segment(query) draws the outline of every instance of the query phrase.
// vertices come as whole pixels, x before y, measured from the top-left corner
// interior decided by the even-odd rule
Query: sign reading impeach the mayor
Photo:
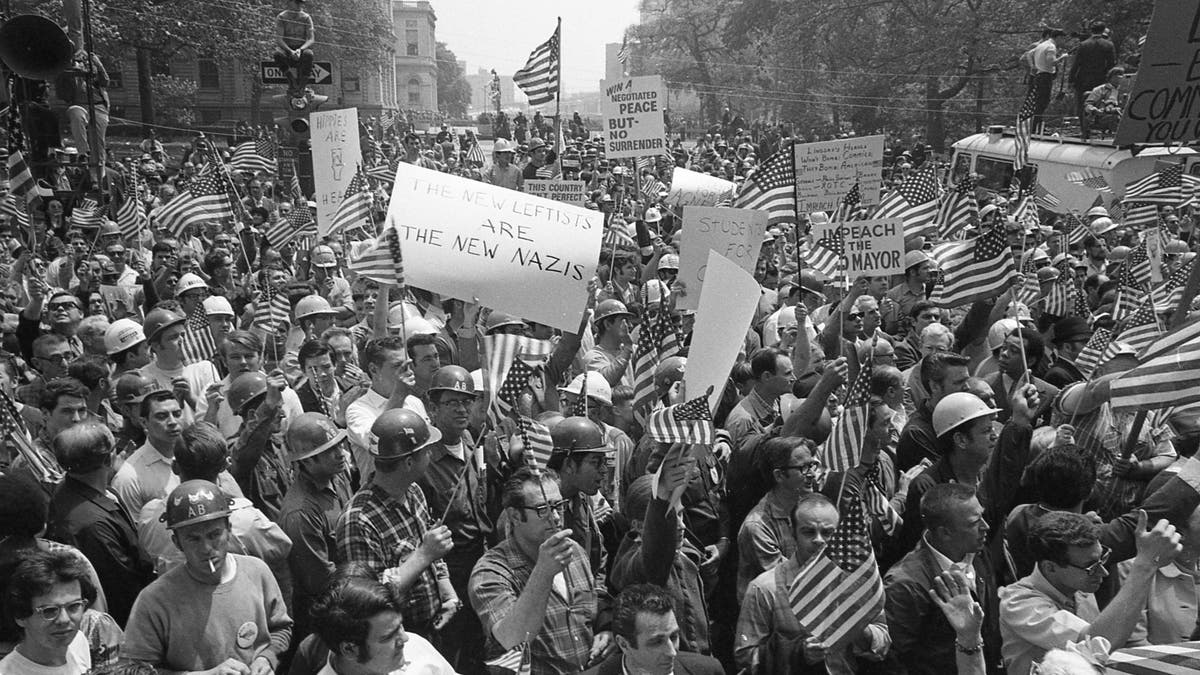
[[[812,236],[814,241],[834,239],[838,226],[842,228],[845,244],[846,271],[851,280],[861,275],[878,276],[902,274],[905,249],[902,220],[897,218],[875,220],[849,221],[839,224],[823,224],[814,226]]]
[[[857,181],[859,185],[862,206],[878,205],[880,199],[882,159],[884,147],[884,136],[877,135],[795,145],[797,207],[801,212],[824,211],[835,211],[843,198]]]
[[[416,287],[467,301],[477,299],[484,305],[571,332],[578,330],[586,302],[588,281],[593,277],[600,250],[603,213],[407,164],[400,163],[388,210],[388,220],[395,225],[400,240],[406,281]]]
[[[666,150],[666,130],[663,114],[665,101],[663,80],[660,74],[603,81],[601,107],[605,118],[603,132],[607,159],[650,157],[663,154]]]

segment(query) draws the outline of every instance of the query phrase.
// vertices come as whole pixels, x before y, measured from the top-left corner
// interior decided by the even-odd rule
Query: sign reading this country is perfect
[[[876,135],[795,145],[796,183],[797,208],[804,212],[836,210],[842,199],[855,183],[859,184],[862,206],[878,205],[880,198],[884,136]]]
[[[586,185],[584,181],[564,180],[525,180],[524,185],[524,190],[528,194],[552,200],[575,205],[582,207],[586,201]]]
[[[326,235],[349,184],[362,162],[357,108],[314,112],[310,114],[313,173],[317,211],[318,232],[321,237]]]
[[[605,119],[603,131],[606,157],[610,159],[645,157],[661,155],[666,149],[666,129],[663,115],[665,104],[663,78],[658,75],[650,75],[602,81],[601,109]]]
[[[678,279],[684,283],[687,292],[677,300],[677,308],[695,310],[699,308],[701,289],[704,284],[709,250],[714,251],[749,273],[754,272],[765,235],[769,214],[762,210],[688,206],[683,208],[682,231]]]
[[[484,305],[571,332],[578,330],[586,299],[588,282],[592,279],[599,254],[603,227],[603,213],[408,164],[400,163],[389,206],[388,219],[396,228],[401,246],[406,281],[416,287],[467,301],[476,299]]]
[[[844,238],[846,272],[851,279],[861,275],[882,276],[904,273],[903,261],[905,249],[902,219],[896,218],[875,220],[851,221],[840,223],[814,225],[812,236],[817,243],[834,241],[839,226]]]

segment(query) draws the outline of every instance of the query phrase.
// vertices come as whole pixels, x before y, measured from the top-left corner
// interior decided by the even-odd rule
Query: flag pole
[[[563,82],[562,54],[561,15],[557,19],[556,33],[558,37],[557,52],[557,63],[558,71],[556,96],[555,97],[555,125],[557,132],[555,146],[555,152],[561,161],[562,135],[561,112],[562,82]]]

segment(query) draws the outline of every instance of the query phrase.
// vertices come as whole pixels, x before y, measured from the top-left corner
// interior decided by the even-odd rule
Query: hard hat
[[[527,325],[521,318],[501,312],[493,311],[488,316],[485,326],[485,333],[490,334],[501,327],[510,326],[522,326],[527,327]]]
[[[186,273],[179,278],[176,287],[176,295],[178,296],[189,290],[202,289],[208,289],[208,284],[200,277],[192,273]]]
[[[118,377],[114,386],[115,395],[118,402],[124,404],[131,404],[140,403],[147,395],[163,389],[156,380],[146,377],[135,371],[127,371]]]
[[[495,141],[493,149],[493,154],[506,153],[514,153],[515,149],[512,143],[506,139],[500,138]]]
[[[1092,207],[1085,213],[1085,217],[1109,217],[1110,215],[1105,207],[1097,205]]]
[[[410,410],[403,408],[394,408],[385,411],[375,420],[370,431],[371,444],[368,450],[372,456],[380,460],[397,459],[409,456],[428,446],[441,440],[443,434],[435,427],[429,427],[421,416]]]
[[[312,316],[332,316],[336,314],[327,300],[319,295],[315,294],[310,294],[300,299],[297,303],[294,311],[297,322],[304,318]]]
[[[551,435],[553,443],[553,452],[557,453],[570,454],[581,452],[610,452],[603,430],[594,422],[586,417],[578,416],[572,416],[562,420],[551,429]]]
[[[612,396],[611,387],[608,382],[599,372],[589,371],[575,377],[567,386],[558,388],[560,392],[568,393],[578,396],[583,393],[585,379],[587,396],[606,405],[612,405]]]
[[[170,530],[230,516],[231,499],[214,483],[203,480],[189,480],[181,484],[171,492],[167,499],[166,509],[160,519]]]
[[[957,392],[948,395],[941,399],[935,408],[932,417],[932,421],[936,436],[940,437],[967,422],[1000,412],[998,409],[992,408],[986,404],[976,395],[964,392]]]
[[[326,268],[337,267],[337,261],[335,253],[331,247],[324,245],[318,245],[311,250],[310,259],[311,264],[317,267]]]
[[[815,225],[824,224],[828,224],[830,221],[828,215],[823,211],[817,211],[810,214],[810,222]]]
[[[183,315],[168,309],[157,308],[150,311],[146,316],[143,326],[143,331],[147,340],[153,342],[160,332],[171,326],[184,323],[186,319]]]
[[[243,373],[235,377],[230,384],[226,395],[230,408],[236,415],[240,415],[245,407],[255,399],[266,394],[268,387],[267,378],[265,374],[256,371]]]
[[[132,319],[124,318],[115,321],[108,327],[104,335],[104,344],[107,355],[111,356],[136,346],[146,340],[142,326]]]
[[[1187,244],[1185,242],[1178,240],[1172,240],[1165,245],[1163,249],[1164,254],[1171,255],[1177,255],[1184,254],[1189,252]]]
[[[905,253],[904,260],[904,268],[906,272],[913,267],[932,260],[923,250],[912,250]]]
[[[1011,318],[1005,318],[997,321],[990,327],[987,336],[987,346],[990,352],[1002,347],[1008,335],[1021,326],[1016,319]]]
[[[211,295],[204,299],[202,303],[207,316],[225,316],[234,317],[235,313],[228,299],[222,296],[216,295]]]
[[[999,208],[994,204],[988,204],[979,209],[979,219],[982,220],[989,216]]]
[[[337,445],[348,437],[346,430],[338,428],[328,416],[314,412],[304,412],[291,420],[285,436],[285,442],[288,462],[296,462],[316,456]]]
[[[474,397],[477,393],[470,372],[461,366],[453,365],[448,365],[440,368],[434,373],[427,391],[431,393],[435,391],[443,391],[467,394]]]
[[[824,299],[824,281],[813,271],[807,268],[800,271],[799,288],[803,291],[810,292]]]
[[[635,315],[628,311],[624,303],[615,299],[606,299],[597,304],[594,315],[593,322],[597,324],[606,319],[618,316],[622,316],[627,318],[631,318]]]
[[[686,358],[679,356],[671,356],[661,360],[655,369],[653,377],[653,382],[656,389],[664,389],[683,379],[686,363]]]
[[[1049,260],[1050,257],[1047,251],[1041,248],[1033,248],[1030,253],[1032,261]]]
[[[539,137],[535,137],[529,141],[528,148],[529,152],[532,152],[534,150],[546,147],[547,145],[545,141]]]
[[[391,330],[401,328],[402,322],[406,325],[409,320],[423,317],[420,311],[414,304],[404,301],[391,304],[388,314],[388,326]]]
[[[1005,311],[1005,317],[1019,321],[1032,321],[1032,316],[1029,307],[1023,303],[1019,302],[1011,302],[1007,307]]]
[[[1037,270],[1037,277],[1039,284],[1058,279],[1060,275],[1059,270],[1052,266],[1048,266]]]
[[[679,260],[679,255],[673,253],[669,253],[662,256],[659,261],[658,266],[659,270],[667,269],[672,270],[679,270],[680,261]]]
[[[406,341],[412,337],[418,335],[436,335],[440,332],[431,322],[423,317],[413,317],[415,318],[406,319],[403,325],[403,331],[400,337]],[[400,326],[391,326],[399,330]]]
[[[1109,253],[1108,260],[1109,263],[1114,263],[1123,261],[1128,255],[1131,249],[1127,246],[1116,246],[1111,249]]]
[[[104,221],[101,226],[99,233],[100,237],[115,235],[121,235],[120,229],[117,223],[110,221]]]
[[[643,219],[645,223],[656,223],[662,220],[661,212],[656,207],[651,207],[646,210]]]
[[[1097,218],[1090,223],[1090,227],[1093,233],[1097,235],[1102,235],[1116,228],[1117,226],[1115,222],[1109,217],[1103,216]]]

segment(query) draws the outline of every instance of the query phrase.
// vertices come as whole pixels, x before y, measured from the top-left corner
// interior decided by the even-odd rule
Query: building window
[[[421,105],[421,83],[419,79],[414,77],[409,80],[408,85],[408,102],[409,106],[417,106]]]
[[[418,21],[409,19],[405,21],[406,28],[418,28]]]
[[[216,90],[220,88],[220,76],[219,67],[216,61],[210,58],[200,58],[198,61],[198,85],[200,89]]]
[[[342,88],[343,92],[361,92],[361,84],[359,76],[355,75],[342,75]]]
[[[419,56],[419,45],[418,30],[405,30],[407,48],[406,46],[406,52],[408,56]]]

